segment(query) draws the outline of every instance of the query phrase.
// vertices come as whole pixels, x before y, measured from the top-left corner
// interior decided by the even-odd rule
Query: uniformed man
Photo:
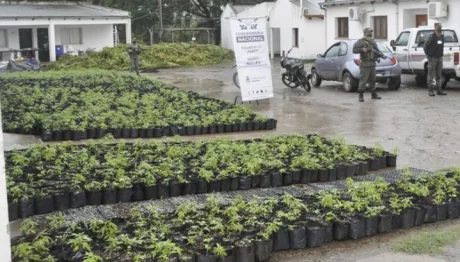
[[[428,60],[428,78],[429,96],[435,96],[434,88],[437,88],[437,95],[446,95],[446,93],[442,91],[442,75],[443,65],[444,37],[442,33],[442,28],[441,24],[435,23],[435,32],[429,36],[424,45],[424,50]]]
[[[376,60],[380,58],[386,59],[386,56],[381,56],[373,50],[378,50],[377,45],[373,37],[373,30],[370,28],[364,28],[364,37],[356,42],[353,48],[353,53],[360,54],[360,78],[358,91],[359,93],[359,101],[364,102],[363,95],[366,89],[366,84],[369,83],[369,88],[372,93],[372,99],[382,99],[377,94],[375,90],[376,78]]]
[[[127,49],[128,52],[130,57],[130,72],[132,72],[135,70],[137,75],[139,75],[139,55],[141,52],[141,50],[138,44],[137,43],[136,39],[133,39],[132,44],[129,45]]]

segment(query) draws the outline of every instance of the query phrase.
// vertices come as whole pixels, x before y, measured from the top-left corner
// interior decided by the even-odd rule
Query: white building
[[[325,10],[326,22],[325,35],[328,46],[341,39],[357,39],[363,37],[363,29],[367,27],[373,28],[375,38],[383,41],[389,44],[391,40],[395,40],[399,34],[403,29],[422,26],[434,26],[434,23],[440,22],[446,27],[456,29],[457,33],[460,32],[460,16],[455,14],[455,10],[460,10],[460,0],[437,0],[433,1],[421,0],[352,0],[326,0],[322,5]],[[428,10],[429,4],[433,13],[428,14]],[[438,5],[435,3],[443,3]]]
[[[230,21],[229,17],[268,17],[268,27],[269,45],[271,57],[285,53],[293,47],[290,57],[302,59],[308,59],[315,58],[317,54],[325,50],[324,25],[324,17],[319,5],[320,0],[278,0],[275,2],[265,2],[257,5],[249,6],[239,6],[227,5],[223,11],[221,18],[221,46],[233,50],[233,44],[231,36]]]
[[[98,51],[105,47],[112,47],[117,43],[115,25],[126,24],[126,41],[131,43],[131,21],[129,12],[100,7],[81,3],[26,3],[11,3],[7,1],[0,1],[0,60],[9,60],[14,52],[7,52],[13,50],[31,48],[38,48],[34,55],[41,61],[56,61],[56,52],[60,53],[63,50],[70,53],[76,54],[80,51],[91,49]]]

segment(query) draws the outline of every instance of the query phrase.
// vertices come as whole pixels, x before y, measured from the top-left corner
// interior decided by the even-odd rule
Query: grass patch
[[[446,229],[442,231],[432,232],[425,232],[411,236],[393,245],[392,250],[395,252],[400,252],[412,254],[435,253],[441,252],[445,246],[453,244],[460,239],[460,227],[457,227]]]

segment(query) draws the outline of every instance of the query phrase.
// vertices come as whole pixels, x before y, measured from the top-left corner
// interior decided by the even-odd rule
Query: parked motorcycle
[[[286,69],[286,72],[282,73],[282,83],[291,88],[296,88],[302,86],[307,92],[311,92],[311,86],[309,81],[311,77],[311,74],[307,74],[303,63],[296,62],[295,60],[288,58],[289,53],[292,51],[292,47],[285,56],[281,57],[280,63],[282,68]]]

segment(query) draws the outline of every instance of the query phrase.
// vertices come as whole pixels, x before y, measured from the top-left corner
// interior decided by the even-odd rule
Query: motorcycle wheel
[[[302,75],[301,78],[301,84],[304,89],[308,92],[312,91],[311,90],[311,87],[309,79],[306,75]]]
[[[283,84],[287,86],[288,87],[292,88],[296,88],[300,86],[300,83],[299,82],[291,81],[290,82],[289,75],[288,73],[283,73],[282,76],[282,80]]]

